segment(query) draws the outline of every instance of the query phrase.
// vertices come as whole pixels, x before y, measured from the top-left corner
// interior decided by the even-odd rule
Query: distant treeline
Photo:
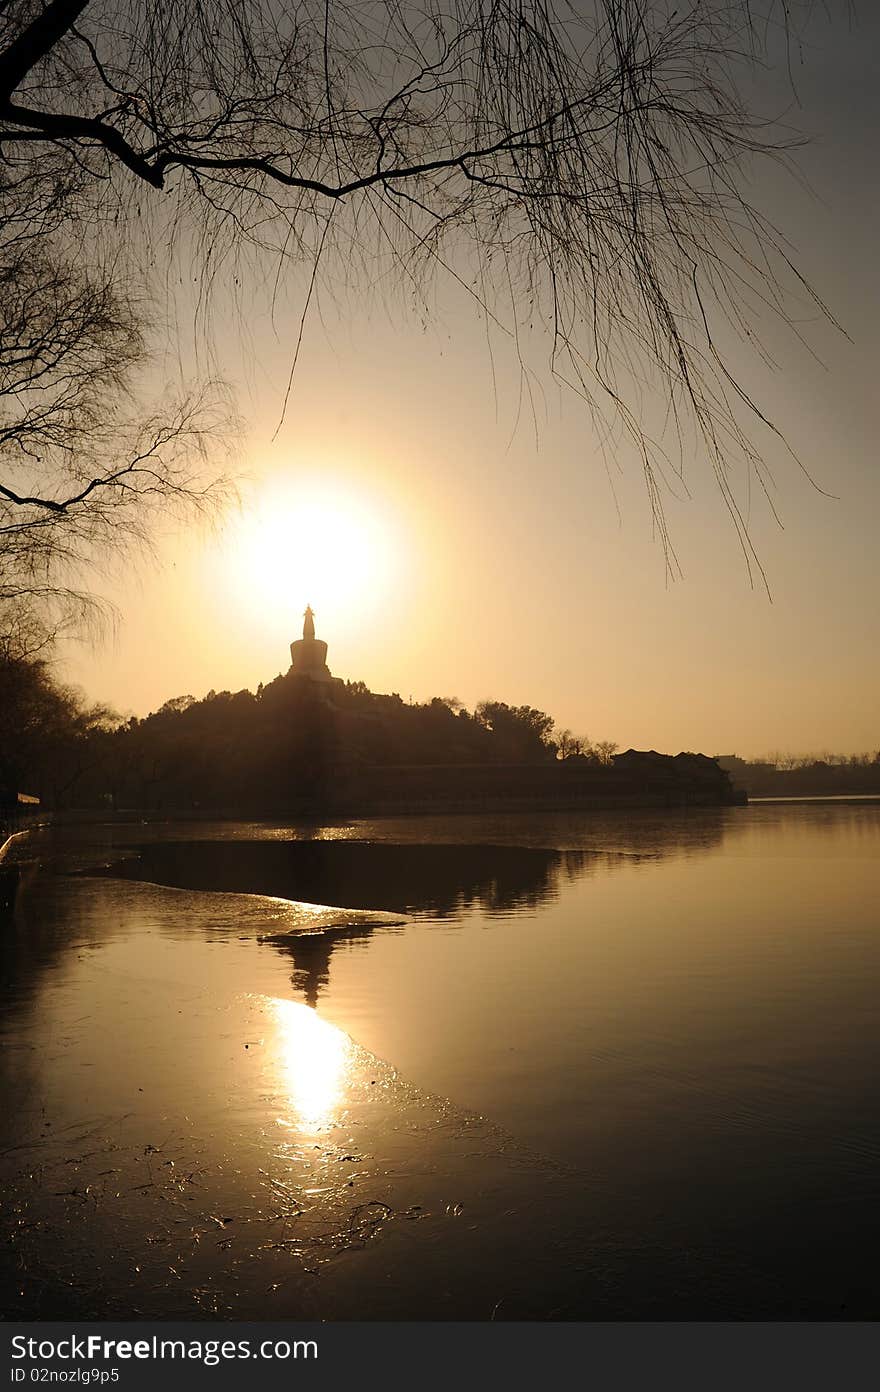
[[[828,754],[799,757],[781,754],[764,760],[746,761],[734,755],[716,756],[718,764],[729,773],[735,786],[743,789],[751,796],[834,796],[880,794],[880,750],[875,752],[849,756]]]
[[[361,768],[393,766],[538,765],[557,762],[599,769],[609,763],[616,746],[606,741],[596,745],[555,728],[552,716],[532,707],[487,700],[470,713],[454,698],[437,698],[421,704],[405,703],[398,694],[377,695],[359,681],[320,686],[287,673],[253,692],[211,692],[199,701],[190,696],[175,697],[145,719],[121,718],[103,706],[86,706],[75,693],[57,683],[44,663],[0,659],[0,789],[20,789],[39,795],[49,808],[229,808],[281,811],[299,798],[315,800],[321,789]]]

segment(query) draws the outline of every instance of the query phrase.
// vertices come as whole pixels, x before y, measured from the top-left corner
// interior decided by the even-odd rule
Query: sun
[[[269,624],[289,619],[310,604],[325,624],[364,620],[388,595],[398,551],[388,517],[383,515],[376,501],[359,491],[319,485],[295,489],[277,484],[266,486],[243,507],[242,514],[229,529],[222,551],[227,585],[231,583],[242,603]]]

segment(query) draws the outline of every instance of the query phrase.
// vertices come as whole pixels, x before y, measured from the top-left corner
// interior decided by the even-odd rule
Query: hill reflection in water
[[[302,840],[296,841],[166,842],[138,847],[137,856],[107,867],[102,873],[187,889],[251,893],[335,907],[396,913],[425,913],[444,917],[478,904],[491,913],[538,906],[555,893],[557,876],[563,869],[576,874],[590,858],[588,853],[495,845],[387,844],[356,840]]]
[[[703,856],[745,829],[739,809],[704,809],[699,812],[606,814],[544,813],[403,818],[335,824],[282,824],[243,822],[143,822],[139,820],[47,827],[32,834],[16,851],[14,870],[23,887],[43,863],[56,872],[93,875],[205,892],[275,897],[290,902],[291,913],[279,914],[254,901],[236,910],[231,899],[218,897],[210,912],[197,918],[198,931],[261,937],[293,959],[293,983],[312,1006],[329,980],[331,959],[337,946],[366,942],[377,928],[401,930],[400,915],[441,920],[449,926],[472,908],[498,920],[556,901],[567,883],[672,856]],[[18,915],[11,900],[0,937],[0,971],[21,993],[37,988],[42,975],[68,946],[68,927],[50,913],[23,916],[20,894]]]
[[[681,850],[681,837],[672,835],[664,849],[654,834],[649,846],[634,834],[630,850],[615,852],[499,844],[466,844],[439,841],[403,843],[342,838],[305,840],[160,840],[135,847],[135,854],[92,873],[192,890],[254,894],[340,909],[344,920],[345,910],[451,919],[473,908],[498,917],[535,909],[558,897],[561,884],[619,864],[629,865],[642,853],[653,859],[665,851]],[[354,921],[326,922],[271,936],[273,945],[293,958],[293,983],[312,1007],[329,981],[332,955],[340,944],[366,941],[377,927],[399,926],[352,917]],[[721,821],[701,824],[698,838],[689,837],[689,849],[707,849],[721,840]]]
[[[348,910],[420,915],[447,919],[475,907],[497,915],[536,908],[557,895],[560,876],[570,879],[584,873],[593,858],[587,852],[491,845],[416,844],[404,845],[347,840],[305,841],[166,842],[140,847],[136,857],[111,865],[101,872],[110,876],[147,881],[182,889],[256,894]],[[269,940],[293,959],[293,982],[312,1007],[329,981],[331,958],[338,944],[366,940],[379,924],[358,917],[353,921],[306,927],[304,931],[280,932]]]

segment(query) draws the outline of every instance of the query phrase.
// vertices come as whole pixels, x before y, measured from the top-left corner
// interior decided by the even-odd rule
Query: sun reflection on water
[[[292,1120],[297,1129],[312,1135],[332,1123],[341,1104],[345,1084],[352,1062],[351,1040],[341,1031],[319,1017],[311,1007],[292,1001],[273,998],[270,1005],[276,1025],[279,1066],[293,1115]]]

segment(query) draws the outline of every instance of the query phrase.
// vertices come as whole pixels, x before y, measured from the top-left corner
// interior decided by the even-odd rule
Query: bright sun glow
[[[332,1121],[341,1101],[347,1072],[350,1065],[351,1042],[343,1032],[323,1020],[309,1007],[293,1001],[273,999],[270,1003],[277,1028],[277,1049],[280,1068],[292,1111],[294,1126],[303,1133],[314,1134]]]
[[[363,620],[380,605],[390,586],[396,554],[389,527],[372,501],[351,491],[311,488],[297,490],[270,485],[253,501],[246,503],[241,517],[232,525],[223,545],[225,577],[245,604],[270,624],[282,618],[288,627],[309,603],[325,627],[338,625],[340,620]]]

